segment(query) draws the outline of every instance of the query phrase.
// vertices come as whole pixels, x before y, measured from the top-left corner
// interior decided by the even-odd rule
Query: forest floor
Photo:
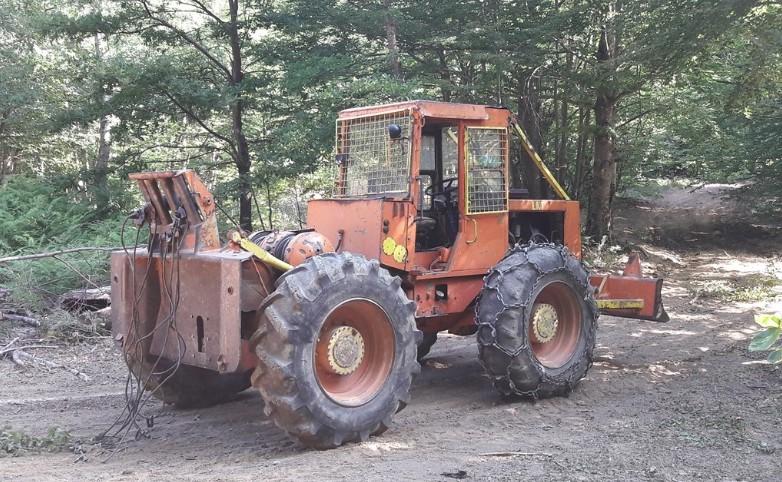
[[[11,444],[23,434],[51,441],[46,431],[53,427],[70,433],[69,442],[50,442],[70,447],[54,452],[21,450],[17,456],[0,456],[0,479],[87,479],[154,480],[170,478],[224,480],[626,480],[778,480],[782,445],[782,371],[765,363],[763,354],[749,353],[745,347],[756,330],[753,314],[782,309],[782,233],[779,223],[756,221],[747,187],[712,185],[693,191],[672,187],[644,200],[620,201],[616,221],[619,237],[647,251],[646,271],[665,277],[664,300],[672,321],[664,324],[600,317],[595,364],[571,397],[534,402],[502,402],[481,371],[474,337],[441,336],[414,384],[411,404],[396,416],[393,427],[380,437],[325,452],[306,450],[292,442],[263,415],[260,395],[249,390],[229,404],[202,410],[175,410],[153,401],[148,410],[155,415],[150,438],[126,441],[115,454],[89,442],[91,438],[107,428],[122,410],[125,369],[110,339],[104,338],[39,352],[48,359],[84,371],[92,378],[88,383],[64,370],[21,369],[8,360],[0,360],[0,427],[7,426],[0,444]],[[0,335],[0,348],[16,336],[37,338],[32,328],[15,328]],[[610,249],[597,257],[606,263]],[[621,269],[619,256],[611,264]]]

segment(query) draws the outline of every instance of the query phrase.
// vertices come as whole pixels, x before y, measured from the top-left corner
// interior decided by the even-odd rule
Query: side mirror
[[[400,139],[402,136],[402,127],[397,124],[390,124],[387,128],[390,139]]]

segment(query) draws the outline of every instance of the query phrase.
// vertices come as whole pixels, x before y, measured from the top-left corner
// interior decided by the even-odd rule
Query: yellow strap
[[[293,269],[293,266],[275,257],[259,246],[248,239],[242,237],[238,232],[234,232],[231,240],[238,244],[245,250],[249,252],[263,262],[279,270],[286,271]]]
[[[526,135],[514,118],[511,122],[511,124],[519,137],[525,150],[543,176],[558,196],[564,200],[570,200],[569,196],[544,163],[528,139]]]

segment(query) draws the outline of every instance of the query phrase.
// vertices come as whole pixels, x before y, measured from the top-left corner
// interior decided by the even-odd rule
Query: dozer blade
[[[614,316],[662,322],[666,322],[670,319],[663,306],[661,295],[663,279],[650,277],[642,277],[641,272],[640,259],[637,253],[631,253],[622,275],[594,275],[590,277],[590,284],[595,288],[597,304],[601,313]]]

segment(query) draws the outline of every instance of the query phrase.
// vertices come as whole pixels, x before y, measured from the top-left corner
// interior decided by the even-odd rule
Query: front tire
[[[380,267],[378,262],[348,253],[328,253],[311,258],[279,278],[276,289],[264,302],[259,328],[252,338],[259,364],[252,377],[253,385],[260,391],[265,403],[265,413],[281,428],[307,446],[322,449],[332,448],[351,441],[364,441],[372,434],[379,434],[387,429],[394,414],[407,404],[413,375],[421,370],[415,356],[420,333],[414,324],[415,303],[409,300],[401,288],[401,280]]]
[[[591,365],[595,341],[598,312],[587,273],[582,264],[561,245],[533,244],[514,247],[485,277],[484,286],[476,308],[480,360],[496,388],[505,396],[519,396],[536,399],[568,394],[585,375]]]

